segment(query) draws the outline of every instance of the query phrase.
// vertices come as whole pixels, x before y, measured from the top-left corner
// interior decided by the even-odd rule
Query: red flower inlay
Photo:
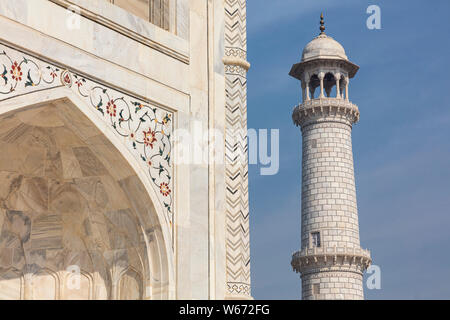
[[[17,81],[21,81],[23,73],[21,72],[21,68],[16,61],[12,64],[10,72],[12,76],[12,79]]]
[[[155,136],[157,134],[149,128],[148,131],[144,131],[144,143],[145,145],[150,147],[153,148],[153,145],[157,140]]]
[[[106,109],[108,115],[109,114],[111,116],[115,117],[116,115],[116,103],[115,105],[114,100],[110,100],[112,101],[108,101]]]
[[[171,193],[171,191],[168,185],[168,184],[163,182],[163,183],[160,184],[160,191],[162,195],[166,197],[167,196]]]
[[[68,73],[67,72],[63,78],[64,83],[68,86],[72,85],[71,84],[71,79]]]

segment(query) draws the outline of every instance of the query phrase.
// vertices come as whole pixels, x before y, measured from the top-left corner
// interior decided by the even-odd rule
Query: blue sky
[[[290,267],[291,254],[300,247],[301,132],[292,124],[291,113],[294,105],[300,101],[300,83],[287,75],[293,63],[299,62],[303,47],[319,33],[319,12],[324,11],[327,33],[343,45],[350,60],[360,66],[360,71],[350,83],[349,98],[360,107],[361,119],[353,128],[353,146],[360,225],[361,246],[371,250],[374,263],[381,267],[381,290],[365,290],[366,299],[450,299],[450,67],[450,25],[449,21],[450,0],[423,1],[399,0],[393,1],[337,0],[247,0],[248,58],[252,65],[248,75],[248,128],[280,129],[280,171],[275,176],[261,176],[257,165],[250,166],[250,191],[252,274],[253,296],[257,299],[298,299],[300,295],[300,278]],[[372,3],[381,7],[382,30],[368,30],[366,9]]]

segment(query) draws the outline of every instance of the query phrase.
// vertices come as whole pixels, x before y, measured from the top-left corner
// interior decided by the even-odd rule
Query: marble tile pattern
[[[19,95],[60,86],[65,86],[70,88],[90,106],[96,110],[100,121],[104,121],[122,138],[124,143],[146,171],[165,211],[167,222],[173,235],[173,222],[174,218],[172,146],[171,140],[173,129],[173,113],[153,104],[138,99],[61,67],[55,66],[25,53],[0,43],[0,69],[4,70],[0,75],[0,101]],[[67,166],[64,170],[99,170],[91,158],[85,158],[86,165],[76,169]],[[82,149],[74,149],[74,153],[89,155]],[[50,113],[48,117],[54,117]]]
[[[158,271],[150,277],[150,271],[147,240],[156,241],[160,233],[155,211],[145,190],[133,170],[118,152],[104,152],[104,150],[114,151],[114,147],[103,135],[77,108],[63,101],[57,101],[51,104],[41,105],[5,114],[0,117],[0,199],[0,299],[134,299],[149,298],[143,293],[147,282],[158,281]],[[81,272],[78,287],[71,286],[71,266],[77,266]],[[155,266],[158,262],[158,253],[153,257]]]

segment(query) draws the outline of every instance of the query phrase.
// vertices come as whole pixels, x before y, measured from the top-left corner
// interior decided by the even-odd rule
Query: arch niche
[[[0,115],[0,299],[169,299],[169,277],[168,248],[155,207],[143,182],[126,158],[111,141],[102,123],[93,121],[67,97],[17,109]]]

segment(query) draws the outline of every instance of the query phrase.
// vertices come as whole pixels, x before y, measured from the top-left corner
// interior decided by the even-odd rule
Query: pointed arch
[[[134,176],[121,180],[121,185],[125,195],[132,204],[131,210],[136,213],[133,218],[138,224],[141,234],[141,240],[145,245],[143,249],[146,259],[142,272],[143,285],[142,290],[144,298],[169,299],[174,297],[174,275],[171,227],[166,218],[162,207],[148,177],[136,158],[124,144],[122,139],[109,127],[99,120],[93,109],[67,87],[59,87],[42,91],[19,96],[0,102],[0,117],[11,115],[21,110],[36,109],[46,104],[53,103],[62,103],[64,111],[70,112],[67,119],[73,120],[72,127],[80,133],[89,136],[89,130],[96,130],[101,133],[91,140],[93,145],[99,154],[104,153],[114,161],[114,157],[121,157],[132,169]],[[77,112],[85,118],[80,122],[70,116]],[[149,261],[149,259],[157,259],[157,261]],[[114,169],[114,162],[110,166]],[[88,128],[87,132],[81,131]],[[117,154],[111,153],[113,151],[118,152]],[[110,146],[105,147],[109,142]],[[82,126],[88,123],[86,127]]]
[[[42,269],[34,273],[31,278],[32,298],[34,300],[60,300],[60,278],[56,272],[48,268],[42,268]]]
[[[74,272],[69,272],[72,270],[67,270],[59,277],[62,279],[63,283],[62,287],[61,298],[65,300],[90,300],[95,299],[94,294],[94,277],[91,273],[86,271],[82,269],[79,269]]]
[[[117,295],[118,299],[123,300],[139,300],[143,299],[144,294],[142,284],[142,275],[137,270],[132,267],[128,267],[127,269],[122,272],[118,280],[117,291]]]

